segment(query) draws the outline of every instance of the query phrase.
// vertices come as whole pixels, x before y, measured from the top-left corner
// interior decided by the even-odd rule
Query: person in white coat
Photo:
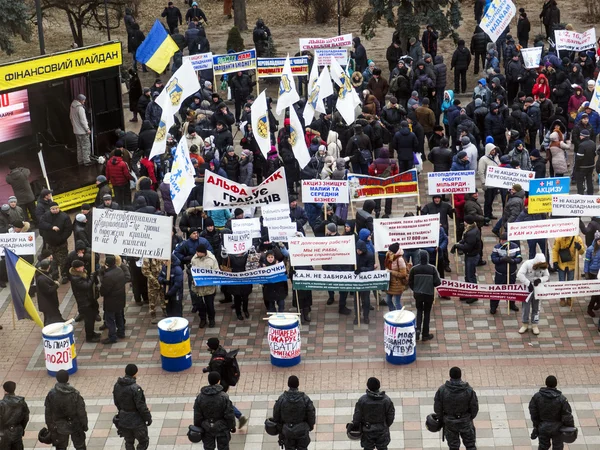
[[[468,136],[463,136],[461,139],[462,150],[466,152],[468,156],[470,164],[468,170],[477,170],[478,160],[478,151],[477,147],[473,144]]]
[[[539,307],[540,301],[535,298],[534,289],[538,284],[548,282],[549,278],[548,264],[544,253],[537,253],[534,258],[526,261],[522,264],[517,273],[517,281],[527,286],[530,293],[529,301],[524,302],[522,313],[522,325],[518,332],[522,334],[526,333],[529,328],[530,319],[531,319],[532,331],[534,335],[539,335]]]
[[[70,106],[70,118],[76,139],[77,147],[77,156],[78,164],[88,166],[94,163],[90,160],[91,148],[90,136],[91,132],[86,115],[85,106],[86,98],[84,94],[79,94],[75,100],[74,99]]]

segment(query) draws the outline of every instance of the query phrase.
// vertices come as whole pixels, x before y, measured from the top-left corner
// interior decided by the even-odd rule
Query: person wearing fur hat
[[[390,432],[390,428],[394,422],[395,418],[395,409],[393,401],[380,388],[380,381],[374,377],[370,377],[367,382],[367,388],[366,393],[359,398],[355,405],[353,417],[351,422],[347,424],[347,430],[352,429],[362,428],[361,445],[364,449],[386,449],[391,441]]]
[[[13,223],[17,221],[23,221],[21,222],[27,221],[26,215],[21,207],[17,205],[17,198],[14,196],[10,196],[8,199],[8,203],[9,207],[8,214],[10,222]]]
[[[94,326],[96,317],[99,311],[99,306],[94,294],[94,285],[98,280],[86,270],[84,261],[76,259],[71,262],[69,272],[69,277],[71,281],[71,287],[77,304],[77,308],[79,313],[77,318],[84,321],[85,332],[86,336],[86,342],[99,342],[101,334],[95,332]]]
[[[281,426],[281,435],[285,448],[303,450],[307,449],[311,441],[308,433],[313,430],[316,420],[316,411],[312,401],[304,392],[298,390],[300,382],[297,376],[293,375],[288,378],[288,384],[289,390],[284,392],[278,399],[273,408],[273,421]]]
[[[548,265],[544,253],[537,253],[534,258],[526,261],[522,264],[517,273],[517,281],[527,286],[530,293],[529,300],[523,303],[522,318],[522,326],[518,331],[521,335],[528,331],[530,322],[533,335],[539,335],[540,331],[538,326],[540,313],[540,300],[535,298],[534,288],[540,284],[549,281],[549,276]]]
[[[54,256],[61,270],[62,284],[68,283],[67,275],[63,268],[64,266],[68,251],[68,240],[72,232],[72,224],[68,215],[60,210],[59,205],[55,202],[50,202],[50,211],[46,212],[41,218],[39,222],[40,231],[48,248]]]

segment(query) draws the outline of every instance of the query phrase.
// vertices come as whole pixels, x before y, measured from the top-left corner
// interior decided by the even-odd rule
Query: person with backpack
[[[384,147],[379,151],[379,156],[369,167],[369,175],[378,177],[385,179],[398,174],[399,172],[398,166],[395,160],[389,158],[389,150]],[[385,198],[385,213],[381,218],[388,218],[392,212],[392,198]],[[381,207],[381,199],[375,199],[375,207],[376,217],[380,217]]]
[[[281,430],[280,437],[286,449],[306,450],[311,442],[309,432],[313,430],[316,420],[316,412],[312,400],[303,392],[298,390],[299,386],[299,378],[293,375],[288,378],[288,384],[289,390],[284,392],[278,399],[273,408],[273,421],[278,424]]]
[[[212,337],[207,340],[207,345],[209,353],[211,353],[211,358],[207,367],[203,369],[203,373],[210,373],[217,372],[220,376],[220,384],[223,388],[223,392],[227,392],[230,386],[234,386],[238,383],[240,375],[240,369],[236,358],[238,350],[228,352],[221,346],[218,338]],[[233,405],[234,413],[239,422],[238,427],[241,429],[249,420]]]
[[[354,125],[354,135],[350,138],[346,147],[346,151],[344,156],[348,156],[352,165],[354,173],[368,175],[369,166],[373,160],[372,153],[372,147],[370,139],[363,131],[363,126],[358,124]]]

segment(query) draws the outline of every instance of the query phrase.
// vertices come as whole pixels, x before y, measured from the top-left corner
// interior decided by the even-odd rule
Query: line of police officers
[[[84,399],[76,389],[68,383],[70,374],[62,369],[56,376],[56,384],[49,392],[45,401],[45,420],[48,428],[41,429],[38,437],[41,442],[54,445],[58,450],[66,450],[70,437],[76,450],[84,450],[88,423]],[[461,379],[461,370],[456,366],[450,369],[450,379],[437,390],[434,400],[434,410],[451,450],[459,450],[461,437],[466,449],[476,449],[476,436],[473,422],[479,410],[477,395],[469,384]],[[220,384],[221,374],[213,370],[208,376],[209,385],[202,388],[194,404],[194,419],[187,436],[193,442],[202,442],[205,450],[228,450],[231,436],[236,430],[234,409],[228,395]],[[278,435],[280,445],[287,450],[306,450],[310,442],[309,434],[316,424],[316,410],[310,398],[299,390],[300,380],[295,375],[288,378],[289,389],[280,396],[273,407],[273,417],[264,421],[267,434]],[[367,391],[356,403],[352,421],[347,425],[348,437],[361,440],[362,448],[369,450],[387,450],[390,440],[390,428],[395,418],[394,402],[380,389],[379,379],[372,377],[367,380]],[[137,450],[145,450],[149,447],[148,428],[153,422],[142,388],[137,384],[138,367],[134,364],[128,364],[125,369],[125,376],[118,379],[113,390],[114,402],[118,412],[113,421],[128,450],[133,450],[137,441]],[[546,387],[540,389],[530,401],[529,407],[534,429],[531,438],[539,437],[539,449],[563,449],[564,427],[574,427],[570,404],[557,388],[557,379],[550,375],[546,380]],[[3,384],[5,394],[0,403],[0,449],[23,449],[22,436],[29,420],[29,410],[24,398],[15,395],[16,384],[10,380]],[[577,437],[576,428],[571,433],[572,441]]]

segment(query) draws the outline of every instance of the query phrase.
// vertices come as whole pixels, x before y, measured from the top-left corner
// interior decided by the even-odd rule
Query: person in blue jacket
[[[171,262],[170,279],[167,281],[167,264],[164,265],[159,275],[158,280],[161,285],[164,285],[166,290],[165,297],[167,304],[166,312],[169,317],[183,317],[183,308],[182,304],[184,288],[183,271],[181,261],[173,254],[171,257]]]
[[[600,268],[600,232],[596,231],[594,238],[594,241],[592,245],[588,247],[585,253],[584,264],[584,270],[585,278],[589,280],[597,279]],[[588,305],[587,312],[591,317],[595,317],[594,311],[600,304],[600,295],[593,295]],[[599,330],[600,328],[600,322],[599,324]]]
[[[209,241],[204,238],[199,236],[199,230],[196,228],[191,228],[189,234],[189,238],[176,247],[174,251],[174,256],[176,256],[180,262],[181,265],[188,265],[191,261],[191,260],[195,255],[198,245],[202,244],[206,246],[206,248],[214,254],[214,251]]]

